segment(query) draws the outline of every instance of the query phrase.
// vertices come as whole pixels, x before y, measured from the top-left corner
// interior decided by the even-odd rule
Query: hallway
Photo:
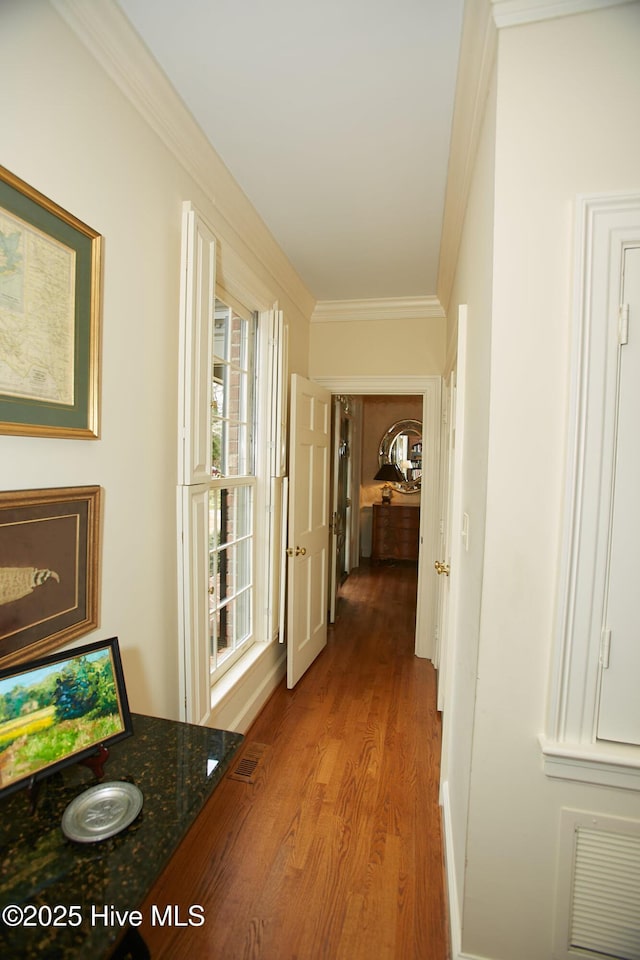
[[[327,647],[292,692],[282,683],[247,734],[244,751],[259,743],[265,747],[252,784],[225,778],[146,902],[144,916],[151,904],[181,904],[185,915],[191,904],[203,905],[206,919],[203,927],[142,930],[154,958],[236,960],[443,960],[447,955],[439,799],[440,720],[435,708],[435,673],[430,662],[414,657],[416,570],[410,564],[356,569],[343,586],[336,624],[330,628]]]

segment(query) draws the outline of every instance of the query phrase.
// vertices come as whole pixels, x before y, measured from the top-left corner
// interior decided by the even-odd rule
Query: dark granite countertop
[[[19,791],[0,802],[0,912],[8,905],[17,905],[35,926],[14,925],[16,912],[10,910],[0,916],[0,956],[17,960],[65,960],[72,957],[108,957],[126,927],[125,912],[139,909],[142,902],[226,770],[243,737],[235,733],[133,714],[134,735],[111,746],[103,780],[126,780],[137,784],[144,796],[143,810],[132,824],[118,835],[98,843],[76,843],[65,838],[60,826],[63,810],[81,791],[98,782],[87,768],[75,765],[46,780],[41,788],[35,813],[31,814],[27,792]]]

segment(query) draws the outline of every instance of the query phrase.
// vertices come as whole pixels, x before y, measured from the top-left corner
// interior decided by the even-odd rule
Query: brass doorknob
[[[286,552],[289,557],[296,556],[302,556],[306,555],[306,548],[304,547],[296,546],[294,551],[294,548],[287,548]]]
[[[439,575],[443,574],[449,577],[450,569],[449,565],[441,561],[436,560],[434,564],[436,570]]]

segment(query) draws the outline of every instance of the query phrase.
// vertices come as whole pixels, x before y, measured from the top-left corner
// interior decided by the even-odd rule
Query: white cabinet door
[[[624,252],[620,340],[618,366],[615,455],[606,593],[601,663],[602,667],[597,733],[598,738],[640,745],[640,696],[638,687],[640,675],[640,453],[639,431],[640,403],[640,247],[629,247]]]

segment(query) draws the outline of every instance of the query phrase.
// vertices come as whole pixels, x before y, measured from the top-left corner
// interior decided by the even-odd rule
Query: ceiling
[[[224,0],[117,0],[122,9],[317,301],[435,296],[451,126],[464,0]]]

